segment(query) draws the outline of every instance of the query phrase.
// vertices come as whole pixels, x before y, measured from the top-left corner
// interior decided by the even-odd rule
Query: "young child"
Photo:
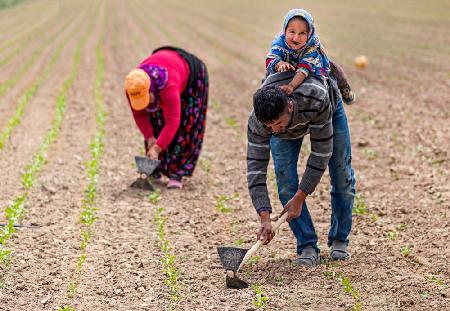
[[[316,33],[312,17],[306,10],[300,9],[293,9],[288,12],[285,18],[282,32],[276,37],[266,58],[266,66],[267,74],[292,70],[296,72],[294,77],[289,84],[280,87],[289,95],[306,79],[308,75],[325,78],[331,75],[336,78],[339,89],[345,103],[352,104],[355,98],[344,72],[340,66],[329,59],[322,48],[318,37]]]

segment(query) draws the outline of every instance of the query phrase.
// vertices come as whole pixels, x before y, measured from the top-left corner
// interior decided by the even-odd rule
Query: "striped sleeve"
[[[333,138],[332,115],[332,108],[327,97],[323,102],[322,106],[309,124],[311,147],[311,152],[308,158],[304,174],[299,184],[299,189],[309,194],[313,193],[327,167],[329,160],[331,157],[333,149]]]
[[[272,46],[269,52],[266,57],[266,69],[269,74],[273,74],[277,72],[276,67],[276,66],[280,61],[284,61],[287,57],[286,56],[286,51],[281,47],[275,44],[272,44]]]
[[[297,72],[302,72],[308,76],[308,74],[316,75],[320,75],[320,69],[322,66],[322,62],[320,54],[320,50],[316,47],[309,47],[305,52],[299,61],[297,67]]]
[[[248,135],[247,163],[247,175],[248,187],[252,202],[257,212],[266,211],[271,211],[271,206],[267,188],[267,169],[270,158],[270,132],[258,121],[253,112],[249,115],[247,137]]]

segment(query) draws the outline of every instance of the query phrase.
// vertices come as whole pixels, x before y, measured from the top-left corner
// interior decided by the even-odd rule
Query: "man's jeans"
[[[351,164],[351,146],[350,137],[346,115],[340,100],[338,106],[333,116],[333,153],[329,163],[329,172],[331,179],[331,205],[332,209],[331,220],[331,225],[328,237],[328,247],[335,240],[344,241],[348,243],[348,237],[351,231],[352,219],[352,208],[354,199],[356,182],[353,170]],[[303,139],[283,139],[273,135],[270,141],[272,155],[274,162],[277,181],[279,198],[284,207],[298,190],[298,181],[297,164]],[[292,220],[289,224],[297,240],[297,253],[300,254],[305,246],[311,245],[317,249],[317,237],[312,220],[306,205],[304,202],[300,217]]]

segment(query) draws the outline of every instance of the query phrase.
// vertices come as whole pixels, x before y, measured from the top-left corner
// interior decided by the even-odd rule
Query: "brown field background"
[[[5,246],[12,251],[10,265],[1,264],[0,310],[56,310],[68,305],[77,310],[259,310],[256,291],[260,290],[267,299],[262,308],[269,310],[450,310],[450,125],[450,1],[425,1],[211,1],[29,0],[0,11],[0,129],[4,132],[15,113],[21,98],[47,70],[0,153],[1,206],[0,223],[7,223],[6,210],[14,198],[25,192],[20,178],[41,145],[53,122],[58,95],[79,61],[79,68],[66,95],[67,106],[60,131],[46,153],[46,159],[27,198],[21,223],[29,227],[19,228]],[[265,55],[288,10],[300,6],[314,15],[318,33],[328,54],[345,68],[357,96],[357,103],[345,107],[351,131],[354,167],[358,180],[358,204],[366,209],[355,215],[350,241],[351,261],[334,264],[327,262],[326,239],[330,215],[328,175],[323,178],[318,188],[308,201],[318,234],[323,262],[318,268],[309,269],[291,265],[295,256],[295,240],[287,225],[282,226],[273,242],[261,249],[242,275],[254,287],[238,291],[225,288],[223,271],[216,252],[216,246],[238,244],[248,248],[254,242],[259,223],[246,189],[246,125],[253,94],[264,75]],[[197,55],[207,64],[210,76],[210,96],[206,136],[200,162],[193,178],[187,181],[183,191],[169,191],[161,184],[160,201],[151,203],[148,193],[128,188],[136,177],[133,156],[142,152],[142,140],[133,120],[123,94],[123,77],[154,49],[167,44],[179,46]],[[90,144],[98,127],[95,117],[95,86],[98,48],[104,56],[105,72],[100,89],[107,113],[103,151],[98,174],[96,222],[92,226],[93,233],[86,250],[87,258],[79,272],[76,295],[68,296],[68,283],[75,277],[80,251],[80,217],[84,190],[88,182],[85,164],[90,158]],[[165,236],[179,274],[176,301],[166,285],[154,214],[158,207],[163,208]],[[275,191],[274,173],[271,167],[268,177],[274,211],[281,210]],[[355,68],[353,61],[357,55],[365,55],[370,62],[366,69]],[[299,166],[301,173],[308,151],[306,141]],[[226,213],[216,207],[223,198],[231,211]],[[77,47],[81,47],[78,61],[74,56]]]

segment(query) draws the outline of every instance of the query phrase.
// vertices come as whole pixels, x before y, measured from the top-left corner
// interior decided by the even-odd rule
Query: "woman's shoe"
[[[174,179],[170,179],[167,185],[167,188],[170,189],[181,189],[183,188],[183,184],[182,184],[181,180]]]

